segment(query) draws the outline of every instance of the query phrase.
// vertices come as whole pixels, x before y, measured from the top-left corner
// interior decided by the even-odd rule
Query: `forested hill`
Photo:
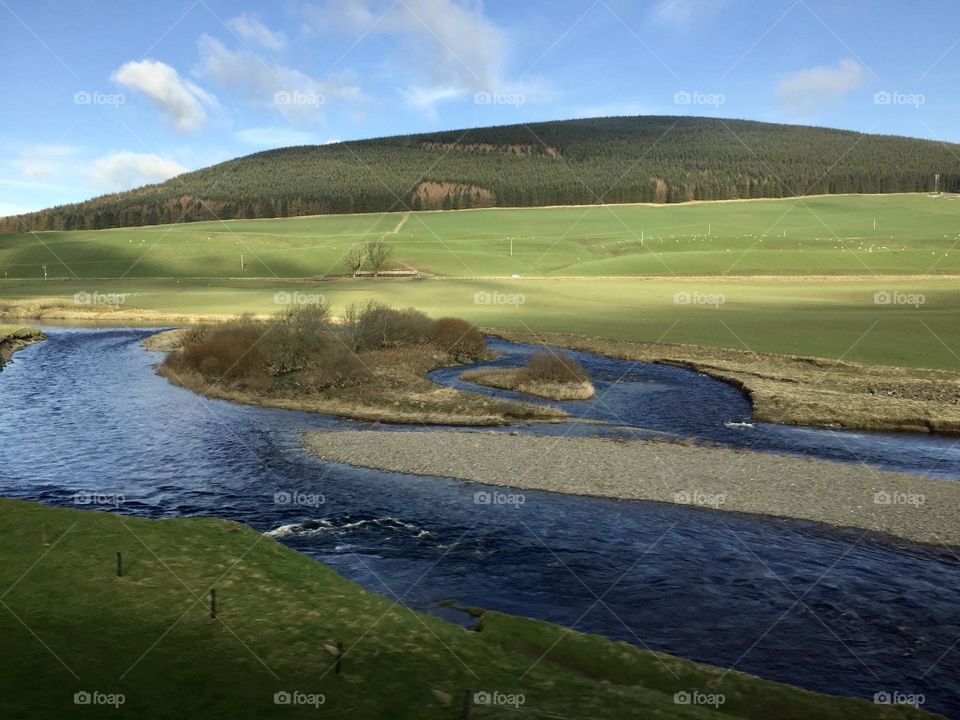
[[[2,230],[88,229],[236,218],[277,217],[333,213],[633,202],[657,202],[793,196],[799,194],[909,192],[934,190],[934,174],[941,173],[940,190],[960,191],[960,146],[900,137],[867,135],[838,130],[707,118],[642,116],[540,123],[377,139],[329,145],[294,147],[258,153],[183,175],[163,183],[0,221]]]

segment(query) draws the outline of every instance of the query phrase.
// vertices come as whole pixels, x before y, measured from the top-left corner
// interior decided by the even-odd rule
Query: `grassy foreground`
[[[523,696],[522,709],[542,717],[627,717],[702,718],[716,715],[712,706],[676,704],[674,693],[723,694],[725,702],[718,708],[725,716],[743,718],[889,718],[930,717],[916,710],[815,694],[659,654],[551,625],[490,612],[483,615],[481,632],[472,632],[405,608],[348,582],[330,569],[242,525],[217,519],[146,520],[88,511],[59,509],[12,500],[0,500],[0,584],[3,588],[0,629],[5,640],[0,667],[6,690],[0,698],[3,717],[57,718],[114,716],[114,707],[74,705],[75,694],[85,692],[102,701],[122,694],[121,718],[197,717],[220,718],[320,716],[313,706],[294,708],[273,703],[278,691],[323,697],[323,717],[458,718],[465,690]],[[515,707],[473,705],[470,718],[516,717]],[[340,641],[344,645],[343,673],[336,676],[332,651]],[[207,606],[210,587],[217,589],[218,616],[212,620]],[[124,576],[116,577],[115,551],[124,551]]]

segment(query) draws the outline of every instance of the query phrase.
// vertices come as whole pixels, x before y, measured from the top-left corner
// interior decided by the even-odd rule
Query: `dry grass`
[[[562,382],[543,380],[530,380],[525,368],[507,369],[484,369],[468,371],[461,374],[463,380],[491,387],[528,394],[560,401],[573,400],[585,400],[594,396],[595,388],[589,380],[576,382]]]

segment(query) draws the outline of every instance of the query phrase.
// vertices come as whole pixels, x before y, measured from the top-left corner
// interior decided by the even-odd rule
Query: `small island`
[[[470,370],[461,374],[461,379],[478,384],[500,389],[518,392],[559,401],[572,400],[585,400],[594,396],[595,390],[587,372],[576,359],[566,353],[551,350],[534,353],[523,368],[497,368]]]
[[[333,320],[325,303],[293,306],[268,321],[251,317],[162,333],[146,342],[147,348],[168,353],[158,372],[172,382],[210,397],[244,403],[331,414],[355,420],[394,423],[462,425],[497,425],[520,421],[560,421],[566,415],[559,409],[440,387],[425,378],[430,370],[474,362],[492,357],[478,328],[458,318],[433,319],[414,309],[396,309],[375,301],[347,307],[343,317]]]

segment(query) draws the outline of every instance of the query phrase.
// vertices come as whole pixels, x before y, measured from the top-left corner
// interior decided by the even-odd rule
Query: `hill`
[[[97,229],[225,219],[288,217],[307,215],[485,207],[524,207],[604,203],[674,203],[695,200],[790,197],[811,194],[918,192],[934,190],[934,174],[941,173],[940,190],[960,191],[960,149],[931,141],[818,128],[710,118],[641,116],[550,122],[383,138],[321,146],[294,147],[257,153],[183,175],[163,183],[2,220],[1,231]]]

